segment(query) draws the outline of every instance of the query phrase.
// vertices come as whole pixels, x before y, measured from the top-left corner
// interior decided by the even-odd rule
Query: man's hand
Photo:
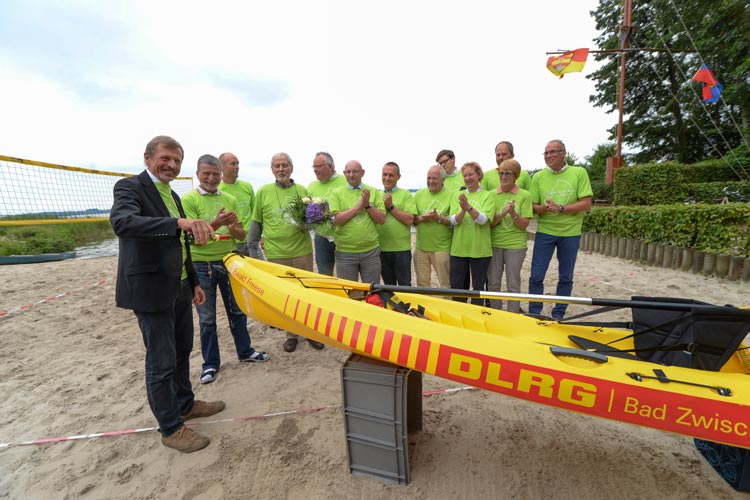
[[[364,188],[362,191],[361,205],[362,207],[363,208],[370,204],[370,193],[369,189]]]
[[[223,226],[229,226],[232,224],[237,223],[237,214],[233,211],[226,211],[223,206],[219,211],[216,218],[212,221],[211,225],[215,230]]]
[[[384,204],[386,209],[390,209],[392,207],[393,203],[392,198],[392,194],[388,193],[385,193],[383,197]]]
[[[195,305],[201,305],[205,302],[206,298],[205,292],[202,289],[199,285],[196,285],[194,289],[194,296],[192,302]]]
[[[195,242],[196,244],[201,245],[206,243],[213,238],[214,230],[211,225],[202,220],[196,219],[186,219],[180,218],[177,222],[179,229],[194,236]]]

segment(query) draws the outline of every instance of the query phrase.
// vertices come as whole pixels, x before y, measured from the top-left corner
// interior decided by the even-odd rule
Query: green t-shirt
[[[518,228],[513,221],[510,214],[506,214],[500,222],[495,226],[491,228],[491,235],[492,247],[506,249],[522,249],[527,248],[527,233],[525,229]],[[530,193],[524,189],[518,188],[517,193],[509,193],[495,191],[495,213],[499,214],[509,202],[515,200],[516,213],[525,218],[531,219],[533,216],[533,206]]]
[[[168,183],[159,182],[154,180],[154,184],[159,194],[166,206],[171,217],[180,218],[181,216],[175,201],[171,193],[171,188]],[[187,258],[187,253],[185,245],[181,241],[182,257],[182,268],[181,279],[187,279],[187,272],[185,266],[185,262]]]
[[[557,173],[548,168],[542,170],[536,173],[532,179],[531,194],[533,203],[544,204],[549,199],[558,204],[563,205],[574,203],[585,197],[592,197],[593,195],[587,171],[583,167],[573,166],[568,166],[563,170]],[[580,235],[584,216],[583,212],[571,213],[545,213],[538,216],[538,224],[537,231],[554,236],[575,236]]]
[[[238,179],[234,184],[227,184],[222,181],[219,186],[219,191],[232,195],[236,200],[238,208],[237,214],[246,232],[249,232],[255,198],[254,189],[250,183]]]
[[[334,226],[334,242],[338,251],[353,253],[359,253],[373,250],[379,246],[378,234],[376,228],[377,224],[364,210],[360,210],[354,217],[342,225]],[[353,189],[347,186],[331,191],[329,199],[329,209],[332,214],[349,209],[356,205],[361,197],[361,189]],[[382,191],[361,183],[360,188],[370,189],[370,204],[380,210],[385,211],[382,195]]]
[[[282,187],[275,182],[260,187],[256,194],[255,205],[253,213],[253,220],[263,225],[263,234],[266,256],[270,259],[286,259],[303,256],[312,253],[312,240],[309,232],[295,224],[286,211],[290,203],[295,199],[307,196],[307,190],[301,185],[293,184],[286,188]]]
[[[210,224],[216,218],[221,208],[237,213],[237,200],[232,196],[222,192],[202,194],[195,188],[183,196],[182,203],[187,217],[193,219],[201,219]],[[218,235],[230,235],[230,239],[215,241],[211,240],[203,245],[191,245],[192,260],[198,262],[221,261],[225,255],[232,252],[236,248],[237,240],[232,237],[228,227],[222,226],[214,232]]]
[[[500,185],[500,180],[497,168],[493,168],[486,171],[480,184],[484,189],[491,192],[497,189]],[[531,177],[527,171],[523,170],[522,169],[515,184],[519,186],[519,187],[528,191],[530,189]]]
[[[467,212],[464,216],[461,223],[454,227],[450,255],[458,257],[480,258],[492,256],[491,237],[490,225],[495,213],[495,201],[490,192],[480,188],[477,192],[471,193],[467,190],[452,193],[450,212],[453,216],[461,211],[459,197],[461,193],[465,193],[471,206],[487,216],[488,220],[485,224],[477,224]]]
[[[386,222],[382,225],[376,224],[376,229],[378,233],[381,250],[385,252],[406,251],[411,251],[411,225],[404,224],[395,218],[391,212],[386,211]],[[396,187],[392,192],[392,200],[395,207],[414,216],[417,212],[416,207],[412,194],[408,190]]]
[[[452,238],[452,226],[441,224],[435,221],[423,221],[416,225],[416,242],[415,247],[420,250],[428,252],[450,251]],[[450,215],[450,205],[453,194],[453,192],[445,188],[434,194],[427,188],[422,188],[414,195],[414,199],[417,211],[420,215],[429,213],[436,210],[439,215],[447,217]]]
[[[456,191],[465,186],[463,175],[460,169],[456,168],[452,175],[447,175],[444,181],[444,188],[450,191]]]
[[[316,179],[309,184],[307,188],[309,194],[314,197],[319,197],[326,201],[328,201],[330,193],[334,190],[346,186],[347,184],[346,178],[342,175],[335,174],[329,181],[324,183]],[[316,228],[316,233],[325,237],[332,237],[334,233],[334,228],[328,225],[324,225],[317,229]]]

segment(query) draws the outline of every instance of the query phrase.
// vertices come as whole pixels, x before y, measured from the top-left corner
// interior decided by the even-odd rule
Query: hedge
[[[728,203],[719,205],[691,204],[660,205],[640,207],[593,207],[584,220],[583,231],[605,234],[621,237],[629,237],[651,243],[663,244],[737,256],[750,256],[750,203]]]

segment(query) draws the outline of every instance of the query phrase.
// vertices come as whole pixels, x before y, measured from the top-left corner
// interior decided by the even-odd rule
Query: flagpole
[[[623,25],[621,28],[619,37],[621,53],[621,71],[619,84],[618,107],[619,116],[618,120],[617,135],[616,152],[615,156],[607,158],[606,181],[607,184],[612,184],[614,180],[614,171],[623,166],[622,148],[623,134],[624,98],[625,89],[627,52],[630,47],[630,38],[633,30],[632,21],[632,0],[624,0],[623,11]]]

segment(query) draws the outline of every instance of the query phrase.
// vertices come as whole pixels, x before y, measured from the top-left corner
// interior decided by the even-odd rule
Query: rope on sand
[[[116,276],[111,276],[111,277],[103,279],[91,284],[85,285],[81,287],[52,296],[21,306],[5,311],[0,311],[0,320],[10,317],[31,308],[72,294],[84,290],[103,285],[116,278]]]
[[[0,449],[4,449],[12,447],[48,444],[69,441],[135,434],[140,433],[157,431],[159,427],[147,427],[145,428],[140,428],[106,432],[84,434],[78,435],[38,439],[13,443],[0,443]],[[203,422],[198,422],[187,424],[190,427],[230,422],[241,422],[250,420],[263,419],[289,415],[313,413],[329,409],[340,408],[340,405],[328,405],[319,407],[283,411],[259,415],[247,416]],[[466,390],[473,390],[477,388],[467,386],[463,387],[436,390],[423,392],[421,396],[426,397],[439,394],[448,394]]]

